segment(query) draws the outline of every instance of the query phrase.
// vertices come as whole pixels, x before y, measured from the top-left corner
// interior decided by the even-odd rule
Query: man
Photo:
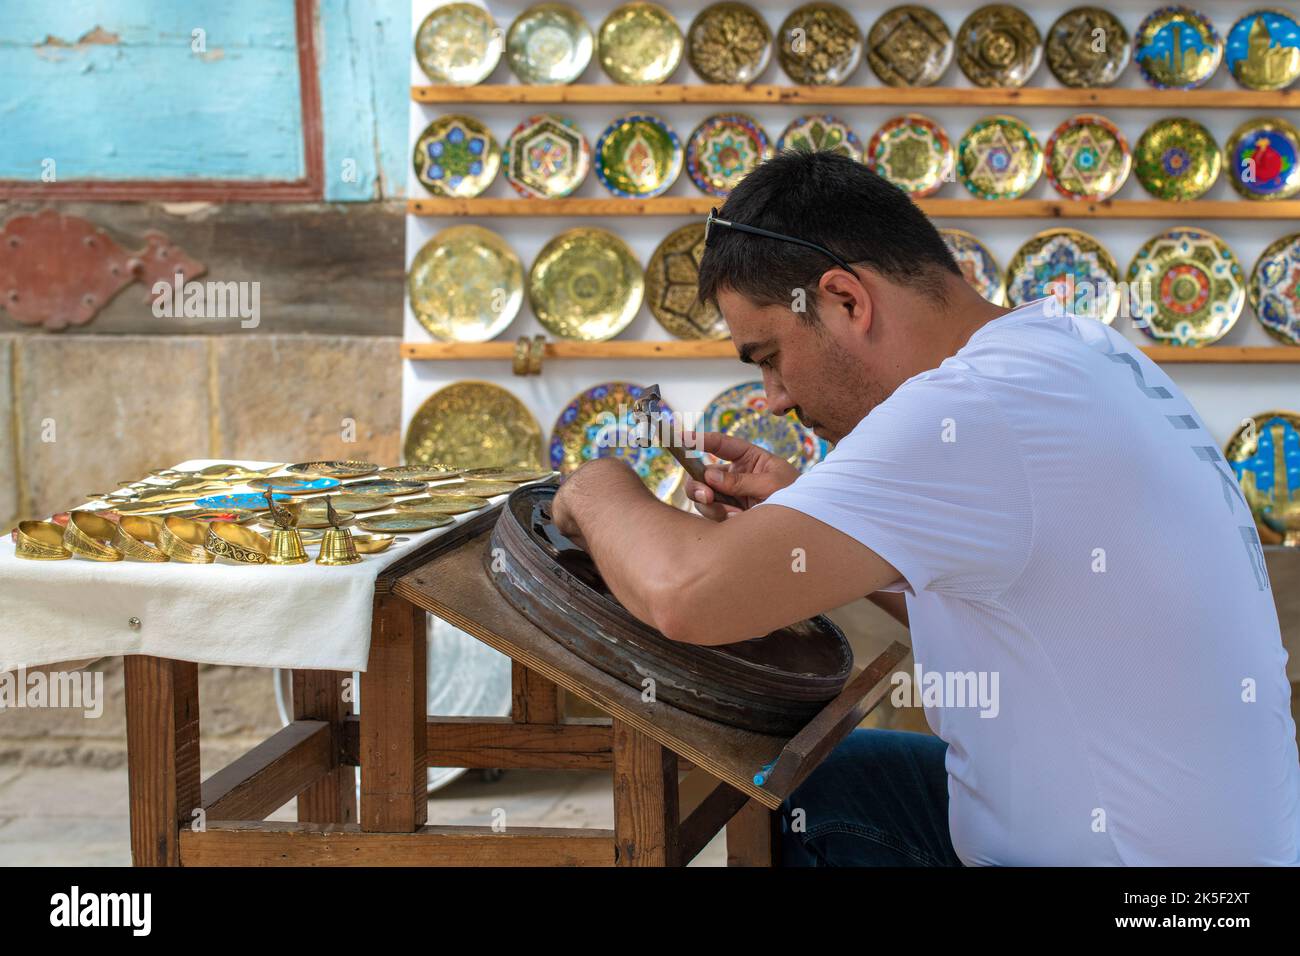
[[[835,450],[806,474],[741,440],[706,434],[702,446],[731,463],[686,488],[707,520],[658,503],[629,469],[614,459],[594,460],[570,476],[555,500],[555,522],[588,549],[613,592],[632,613],[677,641],[714,645],[745,640],[868,595],[910,627],[916,664],[932,676],[977,675],[998,692],[995,707],[938,696],[924,700],[931,736],[857,730],[797,789],[783,807],[785,860],[816,865],[1268,865],[1300,863],[1300,772],[1277,616],[1252,516],[1213,437],[1171,379],[1117,332],[1093,319],[1066,314],[1047,298],[1010,310],[989,304],[967,285],[937,231],[906,195],[852,160],[829,154],[784,152],[758,168],[737,187],[711,225],[700,270],[700,296],[719,305],[742,361],[759,366],[772,414],[794,412]],[[717,491],[739,498],[744,509],[718,506]]]

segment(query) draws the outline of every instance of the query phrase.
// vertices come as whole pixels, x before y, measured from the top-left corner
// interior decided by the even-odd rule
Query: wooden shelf
[[[1221,90],[1162,91],[1148,88],[1122,89],[1019,88],[999,89],[942,87],[900,88],[895,87],[672,84],[639,86],[609,84],[537,85],[498,84],[467,87],[416,85],[410,90],[413,101],[428,104],[600,104],[615,105],[716,104],[766,104],[923,107],[972,106],[1012,109],[1019,107],[1146,108],[1166,104],[1182,109],[1200,108],[1290,109],[1300,107],[1300,89],[1271,92],[1233,89]]]

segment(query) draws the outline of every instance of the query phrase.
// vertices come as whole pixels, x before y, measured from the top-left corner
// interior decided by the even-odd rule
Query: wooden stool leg
[[[618,866],[680,866],[678,761],[675,754],[621,720],[612,721],[615,848]]]
[[[561,722],[561,690],[554,682],[528,669],[518,662],[512,661],[512,720],[516,723],[555,724]]]
[[[333,769],[323,778],[312,784],[297,797],[297,817],[300,822],[351,824],[357,822],[356,772],[354,767],[342,762],[345,748],[344,727],[346,717],[353,712],[352,701],[344,699],[344,682],[352,676],[345,672],[317,670],[293,670],[292,674],[293,720],[322,720],[330,723],[332,732]]]
[[[393,594],[378,594],[375,599],[368,666],[362,675],[360,730],[361,789],[360,826],[363,831],[412,832],[427,822],[427,731],[426,612]]]
[[[133,863],[137,866],[180,866],[179,830],[193,822],[193,810],[202,806],[200,774],[198,681],[196,663],[139,655],[125,655],[124,660],[128,757],[131,846]]]
[[[751,798],[746,804],[726,825],[726,835],[729,867],[771,867],[780,865],[780,821],[778,811],[771,810]]]

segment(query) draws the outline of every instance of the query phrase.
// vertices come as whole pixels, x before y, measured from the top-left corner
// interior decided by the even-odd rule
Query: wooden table
[[[386,568],[377,579],[369,661],[361,678],[365,709],[355,715],[343,691],[351,673],[308,670],[293,671],[293,722],[200,784],[197,663],[144,656],[125,657],[132,856],[136,866],[284,865],[499,866],[520,865],[685,866],[725,825],[730,866],[769,866],[779,862],[779,822],[774,811],[795,786],[889,691],[888,677],[910,652],[896,642],[852,678],[837,698],[793,738],[772,737],[727,727],[655,702],[570,654],[500,597],[484,568],[489,535],[498,506]],[[427,825],[427,766],[604,770],[613,773],[614,829]],[[511,717],[429,717],[426,710],[426,611],[442,618],[513,659]],[[598,707],[607,718],[564,718],[560,688]],[[711,784],[698,800],[684,799],[678,772],[689,767],[708,775]],[[299,822],[267,822],[264,818],[296,796]],[[754,773],[774,762],[765,784],[755,785]],[[353,768],[362,768],[359,809]]]

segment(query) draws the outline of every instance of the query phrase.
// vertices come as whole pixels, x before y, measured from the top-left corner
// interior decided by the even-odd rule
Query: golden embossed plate
[[[391,533],[419,533],[452,524],[454,520],[451,516],[428,513],[420,515],[392,514],[373,515],[356,522],[361,529],[372,532]]]
[[[453,198],[472,198],[482,193],[497,176],[501,160],[501,148],[486,126],[473,117],[460,114],[448,114],[435,119],[421,134],[414,149],[413,162],[418,180],[431,194]]]
[[[516,484],[534,481],[553,476],[554,472],[550,470],[536,469],[477,468],[464,471],[464,479],[468,481],[481,481],[504,482]]]
[[[1132,156],[1128,142],[1118,128],[1104,117],[1094,114],[1080,114],[1064,122],[1052,133],[1045,147],[1045,163],[1048,179],[1057,191],[1068,198],[1098,201],[1107,199],[1116,194],[1127,179],[1132,165]]]
[[[992,4],[980,8],[969,15],[959,28],[956,40],[956,53],[960,69],[974,85],[981,87],[1015,88],[1023,86],[1037,69],[1042,58],[1042,39],[1032,19],[1019,8],[1005,4]]]
[[[992,253],[983,243],[970,233],[956,228],[946,228],[939,231],[951,251],[966,281],[985,299],[997,305],[1005,304],[1005,279]]]
[[[660,117],[650,114],[632,113],[616,118],[602,133],[595,148],[595,165],[598,179],[614,195],[626,198],[647,198],[657,196],[666,191],[680,175],[683,163],[683,150],[677,134]]]
[[[1190,89],[1201,86],[1211,78],[1223,57],[1223,41],[1208,18],[1195,10],[1184,6],[1165,6],[1154,11],[1140,24],[1134,38],[1134,57],[1145,80],[1154,87],[1161,89]]]
[[[505,174],[508,182],[519,194],[527,198],[557,198],[570,195],[580,186],[590,171],[592,158],[590,144],[574,123],[564,117],[551,113],[532,115],[519,124],[510,135],[505,148]]]
[[[1199,122],[1186,117],[1169,117],[1154,122],[1139,138],[1134,151],[1135,174],[1145,189],[1156,198],[1167,200],[1193,200],[1205,194],[1213,185],[1220,173],[1222,159],[1218,145],[1209,130]]]
[[[404,443],[404,459],[410,464],[462,468],[494,466],[538,467],[543,461],[541,428],[522,402],[508,391],[492,383],[480,381],[461,381],[449,385],[430,396],[415,413],[408,426]]]
[[[394,506],[394,498],[377,494],[361,493],[339,493],[329,495],[330,502],[336,511],[344,511],[354,513],[362,513],[383,510]],[[303,500],[301,513],[320,511],[321,515],[326,513],[325,495],[321,497]]]
[[[521,82],[529,84],[571,84],[580,77],[589,63],[594,49],[593,33],[581,13],[569,4],[547,2],[528,7],[512,24],[506,37],[506,56],[510,68]]]
[[[1223,240],[1208,231],[1193,227],[1178,227],[1162,232],[1145,243],[1135,256],[1127,272],[1130,285],[1135,283],[1136,325],[1160,344],[1187,346],[1204,346],[1220,339],[1232,328],[1243,310],[1246,298],[1244,277],[1237,258]]]
[[[653,253],[645,273],[645,295],[652,315],[673,336],[683,339],[723,340],[729,337],[730,333],[720,312],[714,305],[701,303],[697,298],[699,265],[704,249],[705,226],[701,223],[692,223],[675,230],[662,240]]]
[[[632,251],[622,239],[603,229],[579,227],[560,234],[546,244],[535,259],[528,280],[529,299],[534,313],[545,329],[560,337],[585,341],[602,341],[614,337],[632,321],[641,304],[644,286],[643,273]]]
[[[485,507],[491,502],[486,498],[468,495],[449,495],[431,494],[423,497],[398,502],[395,506],[396,510],[402,512],[433,513],[454,515],[479,510]]]
[[[787,16],[778,32],[778,58],[783,70],[796,84],[815,85],[838,85],[844,83],[858,66],[862,53],[862,34],[851,14],[840,6],[827,2],[813,2],[798,7]]]
[[[377,495],[389,497],[400,497],[419,493],[425,491],[428,486],[425,481],[419,480],[380,478],[350,482],[343,486],[343,491],[350,494],[371,495]]]
[[[1101,243],[1086,233],[1070,228],[1055,228],[1041,232],[1023,244],[1013,257],[1007,268],[1007,296],[1009,306],[1015,308],[1052,294],[1066,311],[1110,324],[1117,315],[1121,304],[1120,271],[1114,259]]]
[[[357,478],[367,476],[379,470],[379,465],[374,463],[354,460],[333,460],[331,461],[319,461],[291,464],[284,469],[293,474],[310,475],[342,479]]]
[[[813,114],[796,118],[785,129],[778,140],[776,148],[778,152],[788,149],[796,149],[810,152],[827,151],[846,156],[857,161],[863,161],[863,149],[860,140],[849,126],[837,117],[829,114]]]
[[[1278,238],[1266,248],[1254,265],[1248,286],[1249,301],[1256,317],[1270,335],[1287,345],[1300,346],[1300,232]]]
[[[434,337],[445,341],[480,342],[492,339],[505,330],[517,315],[523,301],[523,266],[518,256],[505,240],[495,232],[476,225],[456,225],[443,230],[425,243],[412,260],[407,284],[411,308],[417,319]]]
[[[1256,9],[1238,19],[1229,32],[1225,47],[1225,57],[1230,71],[1239,84],[1249,89],[1271,91],[1285,89],[1300,77],[1300,24],[1293,13],[1280,9]]]
[[[1294,198],[1300,191],[1300,130],[1281,117],[1263,117],[1249,120],[1236,129],[1225,146],[1225,160],[1233,188],[1247,199],[1269,201]]]
[[[873,136],[866,150],[865,159],[871,170],[917,198],[929,196],[938,191],[944,183],[953,180],[954,150],[946,132],[933,120],[920,114],[910,113],[889,120]]]
[[[897,87],[921,87],[933,85],[939,81],[951,62],[954,47],[952,36],[941,17],[925,7],[908,4],[890,9],[877,19],[869,31],[866,43],[868,63],[878,78],[887,85]]]
[[[436,485],[430,488],[430,497],[466,497],[480,499],[484,499],[512,492],[518,486],[515,482],[480,480],[465,480]]]
[[[748,84],[758,79],[769,62],[772,43],[772,33],[763,17],[748,4],[726,0],[706,7],[692,21],[686,37],[688,61],[695,72],[709,84]]]
[[[598,33],[599,60],[606,74],[617,83],[631,85],[659,84],[668,80],[679,65],[684,47],[683,35],[672,15],[659,4],[637,0],[614,9],[602,24]]]
[[[1070,10],[1057,19],[1048,30],[1045,51],[1048,68],[1062,85],[1074,88],[1091,88],[1112,86],[1130,62],[1131,52],[1130,37],[1122,23],[1110,11],[1094,6],[1084,6]]]
[[[408,465],[381,469],[379,473],[381,477],[397,480],[430,481],[437,481],[459,477],[462,473],[462,469],[420,465]]]
[[[978,198],[991,200],[1017,198],[1029,191],[1042,173],[1043,163],[1042,150],[1029,127],[1013,116],[999,115],[979,120],[962,138],[958,153],[958,174],[966,188]]]
[[[435,8],[422,22],[416,32],[415,53],[419,66],[433,83],[467,86],[474,85],[487,78],[499,62],[503,47],[501,34],[487,8],[471,3],[450,3]]]

